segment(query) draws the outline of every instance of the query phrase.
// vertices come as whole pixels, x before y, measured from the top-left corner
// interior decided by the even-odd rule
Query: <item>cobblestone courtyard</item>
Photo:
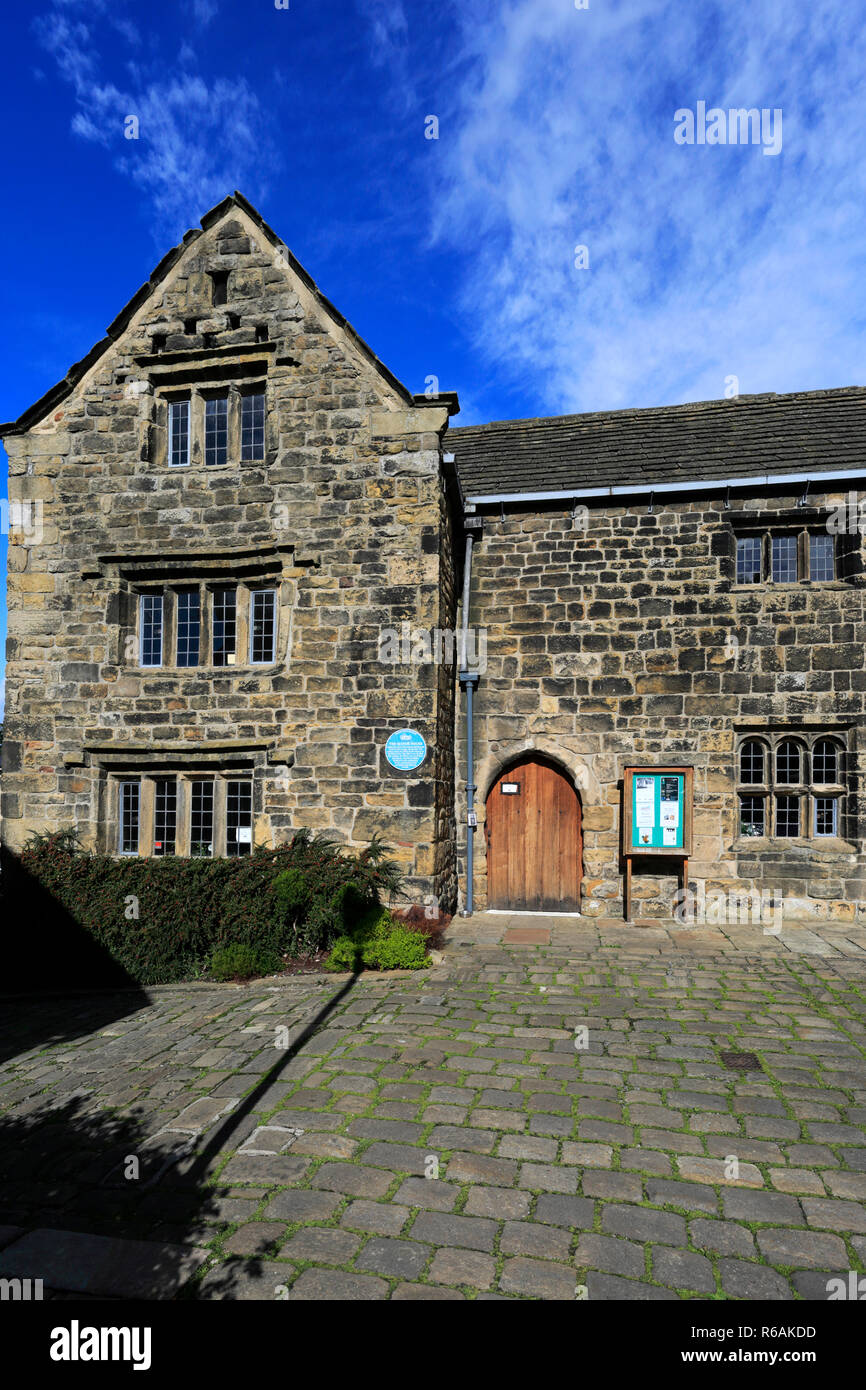
[[[453,925],[443,962],[424,974],[361,978],[298,976],[278,985],[165,987],[136,994],[4,1001],[0,1082],[0,1277],[42,1278],[47,1296],[263,1299],[827,1299],[827,1279],[866,1269],[866,930],[860,927],[789,928],[778,938],[749,927],[678,932],[556,919],[526,921],[488,916]],[[759,1070],[729,1069],[724,1053],[756,1053]]]

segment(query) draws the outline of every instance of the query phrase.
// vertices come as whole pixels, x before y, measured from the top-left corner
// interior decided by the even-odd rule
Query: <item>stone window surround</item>
[[[281,584],[275,580],[235,579],[228,573],[225,577],[201,579],[194,576],[169,580],[137,581],[131,591],[135,600],[134,620],[138,654],[137,669],[148,674],[167,672],[215,674],[272,671],[285,664],[281,656],[284,636],[281,612],[287,596],[281,594]],[[214,665],[211,660],[212,636],[213,590],[234,587],[237,591],[237,608],[235,656],[244,658],[224,665]],[[195,665],[177,665],[177,595],[181,590],[197,589],[199,593],[199,662]],[[274,657],[273,661],[253,662],[251,654],[252,640],[252,595],[256,592],[275,592],[274,619]],[[162,659],[159,665],[141,665],[141,597],[158,592],[171,600],[162,604]]]
[[[159,857],[145,848],[154,844],[155,783],[166,778],[175,779],[177,786],[176,848],[174,858],[190,857],[191,783],[195,781],[214,780],[214,858],[227,857],[226,834],[226,808],[228,782],[244,782],[250,784],[252,796],[252,827],[251,852],[256,838],[255,788],[253,768],[198,768],[182,770],[174,767],[149,766],[138,771],[132,769],[110,772],[108,782],[109,825],[107,839],[109,852],[119,858],[136,858]],[[139,807],[139,846],[137,854],[120,850],[120,801],[122,783],[139,782],[141,789]]]
[[[757,514],[753,522],[732,524],[734,577],[734,587],[744,591],[753,591],[767,586],[776,589],[797,588],[804,584],[825,586],[832,585],[848,586],[840,577],[840,549],[837,535],[814,521],[794,523],[770,517],[763,519]],[[796,535],[798,575],[797,580],[775,581],[772,577],[771,543],[773,537]],[[810,535],[829,534],[833,542],[835,576],[831,579],[810,579]],[[738,540],[757,536],[761,541],[761,578],[756,581],[739,580],[736,573]]]
[[[154,397],[158,413],[163,407],[166,418],[162,446],[156,461],[173,473],[183,473],[190,469],[202,469],[212,474],[232,466],[267,463],[267,418],[268,414],[267,379],[263,376],[242,383],[217,380],[186,385],[158,386]],[[228,397],[226,462],[207,464],[205,460],[205,400],[219,397]],[[244,396],[261,395],[265,397],[265,438],[261,455],[254,458],[242,458],[241,441],[241,401]],[[190,401],[188,429],[188,459],[184,465],[171,465],[169,450],[168,408],[173,401]]]
[[[844,821],[846,800],[849,790],[847,778],[848,738],[844,729],[819,727],[773,728],[762,726],[738,731],[735,744],[736,814],[734,844],[738,850],[804,846],[848,853],[857,849],[841,836],[840,827]],[[814,746],[825,739],[835,744],[839,753],[840,779],[832,785],[814,782],[812,775]],[[778,836],[770,832],[775,830],[775,798],[777,794],[798,796],[800,801],[800,836]],[[779,744],[795,742],[801,749],[800,780],[791,784],[779,782],[776,777],[776,755]],[[764,801],[764,835],[754,836],[741,833],[740,796],[761,797]],[[817,836],[814,832],[815,797],[834,797],[837,801],[837,834],[833,836]],[[748,783],[741,780],[741,756],[744,745],[757,742],[763,749],[763,780],[759,783]],[[804,765],[803,754],[808,758],[808,768]]]
[[[319,567],[320,555],[307,551],[297,551],[293,540],[273,540],[252,546],[224,547],[217,551],[182,547],[161,556],[150,553],[102,554],[82,567],[81,580],[108,581],[106,624],[113,633],[109,661],[120,670],[155,679],[161,675],[198,677],[202,676],[261,675],[284,673],[291,661],[294,616],[299,585],[307,571]],[[138,594],[148,589],[177,589],[194,587],[205,584],[212,588],[234,585],[277,591],[277,636],[275,661],[270,664],[219,666],[182,666],[140,667],[134,642],[138,631]],[[173,648],[165,648],[176,654],[175,636],[172,632]],[[204,639],[210,640],[209,628]],[[238,651],[250,650],[239,645]]]
[[[69,750],[61,756],[65,769],[79,768],[93,778],[92,837],[101,852],[120,857],[119,849],[119,784],[124,781],[175,776],[185,781],[222,777],[227,780],[250,781],[252,788],[253,843],[263,834],[269,839],[270,835],[264,805],[266,786],[275,779],[282,785],[295,763],[295,749],[270,739],[209,739],[192,748],[186,740],[151,744],[118,742],[90,743]],[[140,820],[140,845],[145,842]]]

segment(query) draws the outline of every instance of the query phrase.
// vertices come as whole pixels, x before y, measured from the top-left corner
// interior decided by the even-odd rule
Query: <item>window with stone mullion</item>
[[[808,838],[825,839],[839,834],[845,794],[844,746],[838,739],[824,735],[785,734],[744,738],[737,750],[737,792],[740,836],[763,836],[777,839]]]

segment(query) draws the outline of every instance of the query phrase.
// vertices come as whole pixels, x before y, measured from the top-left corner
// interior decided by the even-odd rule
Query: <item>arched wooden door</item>
[[[580,799],[570,781],[555,765],[543,757],[529,756],[498,776],[486,799],[486,819],[488,907],[519,911],[578,911],[582,855]]]

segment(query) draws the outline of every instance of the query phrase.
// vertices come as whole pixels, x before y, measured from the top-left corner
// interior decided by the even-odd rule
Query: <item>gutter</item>
[[[764,474],[727,478],[668,483],[644,483],[628,485],[611,485],[594,488],[566,489],[471,495],[466,498],[466,509],[474,511],[477,505],[550,501],[572,501],[584,498],[675,494],[689,492],[704,492],[719,489],[736,489],[746,487],[764,487],[795,483],[799,486],[815,482],[849,481],[866,478],[866,467],[813,474],[808,473]]]

